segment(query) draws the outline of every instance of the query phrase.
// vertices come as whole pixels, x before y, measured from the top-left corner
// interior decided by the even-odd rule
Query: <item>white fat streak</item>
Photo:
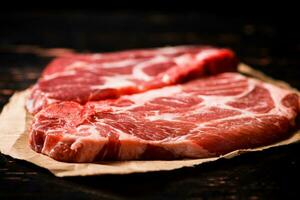
[[[75,70],[67,70],[65,71],[59,72],[49,75],[44,76],[43,79],[43,80],[47,80],[45,81],[49,80],[59,77],[74,75],[77,73]]]
[[[106,62],[98,65],[101,65],[102,68],[119,68],[124,67],[130,65],[134,65],[138,63],[139,61],[135,59],[126,59],[128,60],[124,60],[112,62]]]
[[[146,149],[148,144],[158,147],[162,148],[176,156],[190,157],[194,157],[196,158],[212,156],[214,155],[199,145],[190,140],[182,140],[178,141],[174,140],[160,141],[156,141],[134,140],[136,141],[129,140],[125,140],[127,141],[122,141],[119,153],[119,158],[122,160],[130,159],[134,158],[137,159],[144,153]]]
[[[93,60],[97,60],[103,58],[103,54],[99,53],[95,53],[91,55],[91,59]]]
[[[134,102],[132,105],[125,107],[119,108],[120,110],[121,111],[134,109],[134,108],[142,106],[147,102],[148,102],[156,98],[162,97],[163,95],[161,94],[168,94],[165,96],[172,96],[182,91],[182,90],[181,86],[168,86],[170,87],[165,87],[160,89],[152,90],[142,93],[133,95],[131,96],[124,96],[125,99],[128,99]]]
[[[167,84],[171,81],[169,80],[171,80],[169,75],[167,74],[165,74],[164,76],[163,74],[162,81],[163,82]]]
[[[211,56],[218,55],[219,51],[220,50],[214,49],[208,49],[204,50],[200,52],[196,55],[196,60],[198,61],[202,61],[202,60],[207,58]]]
[[[158,54],[173,54],[177,53],[180,49],[184,49],[187,47],[181,46],[179,47],[167,47],[159,48],[155,49],[158,51]]]
[[[186,157],[192,157],[196,158],[213,156],[214,154],[211,153],[199,145],[194,143],[193,141],[184,139],[180,139],[182,140],[177,141],[172,140],[168,142],[164,142],[156,146],[160,146],[168,151],[172,152],[174,155],[178,155]]]
[[[85,132],[89,133],[89,137],[97,138],[102,137],[99,134],[98,130],[97,130],[95,125],[94,124],[91,124],[87,125],[81,125],[77,127],[76,128],[77,132],[81,133],[82,132],[84,133]]]
[[[163,113],[165,114],[160,114],[159,116],[159,114],[146,117],[146,119],[147,119],[151,121],[159,120],[163,120],[172,121],[176,116],[175,114],[167,113]]]
[[[68,70],[75,70],[75,69],[88,67],[90,65],[86,62],[82,61],[75,61],[71,64],[69,65],[65,68],[66,72]]]
[[[127,78],[130,76],[126,75],[122,76],[123,75],[119,75],[117,76],[105,76],[101,78],[105,80],[104,84],[100,85],[94,85],[90,86],[92,90],[93,89],[100,89],[117,88],[121,88],[135,86],[135,83],[134,83]]]
[[[99,119],[99,122],[98,120],[97,125],[104,126],[110,126],[111,129],[115,131],[119,134],[119,140],[134,140],[138,139],[138,138],[130,134],[126,133],[121,130],[117,129],[116,128],[109,125],[110,124],[106,124],[106,123],[101,121],[101,119]]]
[[[191,130],[189,131],[192,132],[196,131],[202,128],[204,128],[208,125],[212,123],[220,122],[220,123],[224,121],[233,120],[238,119],[245,118],[249,117],[252,118],[257,115],[250,112],[245,112],[237,115],[235,115],[228,117],[222,118],[211,120],[207,122],[203,122],[199,124],[197,124],[197,126]],[[177,138],[176,139],[180,140],[185,139],[189,136],[188,133],[187,135],[183,135]],[[267,114],[260,114],[260,116],[265,115],[269,115]],[[234,110],[236,109],[232,109],[230,110]],[[251,122],[250,120],[249,122]],[[246,121],[245,123],[247,123]],[[199,134],[201,134],[200,132]]]
[[[72,70],[80,68],[92,69],[99,68],[109,69],[110,68],[121,68],[130,65],[134,65],[138,63],[138,60],[134,59],[126,59],[128,60],[114,61],[108,61],[101,63],[89,63],[82,61],[76,61],[68,66],[67,68],[66,66],[66,70]]]
[[[138,63],[138,60],[134,59],[126,59],[128,60],[114,61],[107,61],[103,63],[90,63],[82,61],[76,61],[71,64],[65,68],[65,71],[74,70],[82,68],[88,69],[92,71],[96,69],[102,68],[105,69],[116,68],[120,68],[125,67],[129,65],[134,65]],[[97,60],[93,58],[91,58],[94,60]],[[63,72],[59,72],[59,74],[61,73]],[[99,57],[98,55],[97,57]]]
[[[206,88],[211,88],[212,90],[222,88],[226,89],[226,87],[228,87],[227,83],[232,83],[236,81],[245,80],[245,77],[241,76],[243,75],[234,74],[234,76],[232,76],[232,73],[225,73],[221,74],[224,75],[224,79],[219,79],[217,80],[218,86],[216,85],[208,86],[204,84],[202,85]],[[230,75],[230,77],[228,80],[227,76]],[[240,83],[236,83],[237,85]]]
[[[161,56],[155,56],[155,57],[151,59],[144,62],[142,62],[136,65],[133,69],[133,76],[137,78],[138,79],[145,80],[143,81],[148,81],[152,80],[153,77],[146,74],[143,70],[145,68],[152,65],[161,63],[165,62],[169,60],[167,57]]]
[[[213,154],[209,152],[205,149],[199,145],[194,143],[193,141],[184,139],[175,141],[177,140],[171,139],[173,140],[159,141],[150,141],[152,140],[147,141],[138,139],[139,140],[128,140],[122,141],[119,153],[119,157],[121,160],[125,160],[130,158],[132,159],[133,158],[137,159],[144,153],[146,149],[148,144],[158,147],[162,148],[176,156],[191,157],[196,157],[194,158],[213,156]]]
[[[191,64],[194,60],[190,55],[186,54],[187,55],[178,56],[180,57],[175,57],[174,61],[177,65],[182,66],[186,66],[187,64]]]

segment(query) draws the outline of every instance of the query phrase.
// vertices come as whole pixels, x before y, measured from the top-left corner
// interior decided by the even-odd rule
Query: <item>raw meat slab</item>
[[[235,150],[253,148],[273,143],[289,136],[289,132],[295,125],[295,120],[299,113],[299,98],[297,94],[270,84],[248,78],[237,73],[222,73],[222,74],[206,77],[183,84],[161,88],[134,95],[123,96],[118,99],[93,102],[89,102],[84,106],[74,102],[64,102],[53,104],[39,112],[34,118],[30,134],[30,143],[32,148],[57,160],[69,162],[91,162],[103,160],[125,160],[146,159],[150,160],[163,159],[202,158],[219,156]]]
[[[56,59],[47,66],[41,77],[32,89],[31,94],[27,103],[27,108],[30,113],[36,113],[41,109],[54,102],[67,101],[74,101],[83,104],[89,101],[117,98],[122,95],[137,93],[174,84],[195,77],[229,71],[235,71],[238,63],[236,58],[233,52],[227,49],[220,49],[211,47],[199,46],[178,46],[176,47],[167,47],[163,48],[134,50],[118,52],[98,54],[79,54],[69,53]]]

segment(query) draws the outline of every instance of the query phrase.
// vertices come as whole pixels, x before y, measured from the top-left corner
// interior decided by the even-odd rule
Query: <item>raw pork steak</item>
[[[131,94],[145,91],[152,89],[174,84],[181,80],[204,75],[213,74],[230,71],[235,71],[237,66],[237,59],[232,51],[225,49],[218,49],[210,47],[192,46],[180,46],[155,49],[134,50],[113,53],[99,54],[73,54],[58,58],[48,65],[38,82],[33,88],[31,95],[27,103],[27,108],[30,113],[36,113],[42,108],[54,102],[67,101],[74,101],[83,104],[89,101],[100,100],[117,97],[124,94]]]
[[[237,149],[250,148],[269,144],[288,136],[288,132],[295,124],[295,119],[299,112],[299,100],[297,94],[257,80],[247,78],[237,73],[224,73],[217,75],[200,79],[184,84],[166,87],[128,96],[123,96],[118,99],[95,102],[89,102],[84,106],[74,102],[64,102],[52,104],[35,115],[30,135],[30,142],[32,149],[47,155],[57,160],[71,162],[89,162],[103,160],[159,159],[190,158],[200,158],[220,155]]]

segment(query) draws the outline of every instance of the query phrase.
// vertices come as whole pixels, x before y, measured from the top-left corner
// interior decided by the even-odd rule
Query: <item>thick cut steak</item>
[[[299,99],[297,94],[257,80],[247,78],[237,73],[224,73],[199,79],[183,84],[161,88],[134,95],[123,96],[118,99],[90,102],[83,106],[75,102],[64,102],[52,104],[35,115],[30,135],[30,142],[32,149],[47,155],[57,160],[71,162],[89,162],[103,160],[159,159],[192,158],[200,158],[221,155],[237,149],[251,148],[269,144],[288,136],[289,130],[294,127],[296,118],[299,112]]]
[[[237,66],[237,59],[232,51],[225,49],[219,49],[210,47],[188,46],[180,46],[176,47],[172,47],[153,49],[135,50],[112,53],[98,54],[71,54],[55,59],[44,71],[38,82],[33,88],[27,104],[27,108],[30,113],[36,113],[41,109],[54,102],[67,101],[74,101],[83,104],[89,101],[108,99],[118,97],[125,94],[130,94],[142,92],[152,89],[174,84],[185,79],[224,72],[235,71]]]

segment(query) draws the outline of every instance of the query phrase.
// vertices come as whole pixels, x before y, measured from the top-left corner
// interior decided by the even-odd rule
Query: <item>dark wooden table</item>
[[[0,13],[0,109],[14,92],[25,89],[35,82],[43,68],[57,51],[52,48],[67,48],[82,52],[94,51],[110,51],[124,49],[183,44],[209,44],[229,47],[236,51],[241,60],[277,79],[284,80],[300,90],[300,51],[299,32],[293,28],[293,23],[275,20],[270,15],[266,18],[252,18],[246,15],[232,15],[208,13],[192,10],[188,12],[173,12],[151,11],[134,12],[130,10],[99,12],[95,11],[56,11],[12,12]],[[300,160],[299,156],[300,144],[296,144],[288,146],[244,155],[228,160],[224,160],[192,168],[188,168],[167,172],[113,176],[59,178],[55,177],[45,170],[26,162],[17,160],[0,154],[0,199],[139,199],[291,199],[297,199],[299,191]]]

